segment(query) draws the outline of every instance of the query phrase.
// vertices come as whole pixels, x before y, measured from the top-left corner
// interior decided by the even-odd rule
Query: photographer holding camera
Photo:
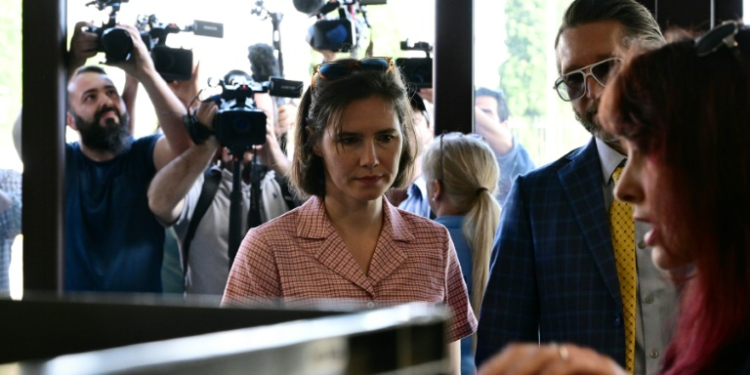
[[[527,151],[514,134],[510,132],[509,123],[510,113],[504,93],[500,91],[481,87],[475,91],[475,124],[476,132],[481,135],[487,140],[496,156],[501,172],[498,184],[498,191],[495,196],[499,204],[503,205],[515,178],[520,175],[535,169],[535,165],[531,159]]]
[[[290,165],[278,142],[274,127],[277,118],[272,97],[265,93],[254,93],[252,97],[256,108],[265,114],[265,138],[261,145],[252,146],[254,150],[246,152],[240,158],[234,158],[227,148],[222,147],[217,156],[219,145],[215,129],[219,107],[214,101],[203,101],[196,112],[197,125],[208,134],[204,141],[198,142],[183,155],[175,159],[156,175],[149,189],[149,206],[161,221],[173,225],[181,246],[186,294],[222,295],[228,277],[230,257],[229,248],[230,209],[234,175],[232,163],[242,162],[245,167],[242,173],[241,195],[242,231],[243,236],[252,220],[249,218],[253,185],[251,169],[259,183],[259,208],[260,222],[264,223],[296,207],[296,203],[292,200],[285,177]],[[259,161],[250,167],[256,154]],[[219,166],[214,162],[220,157]]]
[[[125,59],[115,63],[108,58],[108,64],[121,68],[130,76],[142,84],[153,104],[165,136],[153,135],[134,140],[130,135],[129,115],[125,102],[104,70],[98,66],[86,66],[76,69],[100,50],[98,35],[89,31],[91,23],[79,22],[75,28],[69,52],[69,68],[72,73],[68,87],[69,110],[66,124],[79,133],[80,141],[66,144],[65,291],[161,292],[161,269],[163,253],[164,230],[148,206],[147,187],[156,172],[177,156],[189,148],[192,142],[182,123],[186,110],[157,72],[146,46],[135,28],[127,25],[116,26],[131,39],[132,47]]]

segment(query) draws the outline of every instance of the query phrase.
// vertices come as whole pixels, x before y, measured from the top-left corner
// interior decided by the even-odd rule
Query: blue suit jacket
[[[509,342],[530,341],[573,343],[591,347],[624,365],[624,332],[619,284],[611,241],[607,210],[604,206],[601,166],[594,138],[588,145],[572,152],[553,163],[517,178],[503,209],[500,231],[493,250],[493,264],[481,312],[476,359],[478,366]]]

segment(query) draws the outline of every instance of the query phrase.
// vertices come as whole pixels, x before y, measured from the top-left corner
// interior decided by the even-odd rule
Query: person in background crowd
[[[447,228],[454,243],[465,282],[467,286],[473,311],[478,316],[489,273],[490,255],[500,216],[500,207],[494,197],[500,172],[494,153],[485,141],[474,135],[466,135],[459,133],[450,133],[439,136],[424,153],[423,174],[426,181],[428,201],[436,216],[435,220]],[[461,339],[461,374],[473,374],[477,371],[474,362],[474,336]]]
[[[410,185],[405,189],[390,189],[387,194],[389,201],[403,210],[425,217],[430,218],[434,217],[429,204],[427,196],[427,189],[422,169],[423,155],[425,150],[432,141],[434,137],[434,130],[431,124],[429,113],[422,98],[414,92],[409,91],[410,104],[412,109],[414,128],[417,140],[417,156],[415,160],[413,176],[410,179]]]
[[[498,192],[496,196],[498,203],[503,204],[514,179],[521,174],[533,170],[535,167],[524,147],[520,144],[509,130],[508,121],[509,113],[505,99],[502,93],[484,88],[479,88],[475,95],[475,133],[483,137],[490,146],[494,152],[501,170]],[[417,92],[426,102],[433,103],[433,89],[423,89]]]
[[[605,129],[622,138],[628,151],[628,162],[616,188],[616,198],[635,205],[633,214],[637,220],[651,223],[653,227],[646,240],[653,247],[652,260],[659,267],[668,270],[681,291],[681,313],[676,331],[666,352],[660,373],[669,375],[720,374],[750,374],[750,300],[744,297],[750,293],[750,255],[750,201],[746,193],[750,188],[750,153],[747,147],[750,137],[750,30],[734,21],[719,26],[699,39],[677,42],[635,57],[628,63],[605,91],[599,114]],[[511,345],[486,364],[481,374],[626,374],[610,357],[571,344],[539,346],[533,345]]]
[[[510,112],[505,97],[502,92],[485,88],[478,88],[475,93],[475,109],[476,132],[484,137],[491,146],[496,155],[500,170],[496,199],[502,205],[511,189],[512,183],[517,176],[533,170],[535,166],[527,151],[514,135],[510,132],[509,125]]]
[[[185,278],[185,289],[187,294],[222,295],[229,273],[229,216],[233,178],[232,157],[225,147],[220,152],[220,166],[215,164],[218,142],[213,133],[204,140],[199,141],[185,153],[171,162],[155,176],[149,188],[149,205],[160,220],[174,228],[181,246]],[[290,164],[280,147],[274,132],[275,118],[273,100],[268,94],[254,94],[255,106],[266,114],[266,136],[264,145],[256,146],[261,163],[252,166],[262,170],[258,173],[260,184],[260,222],[267,222],[296,207],[297,203],[292,198],[285,178]],[[243,228],[247,228],[251,221],[248,217],[252,190],[249,166],[253,158],[253,151],[247,151],[243,157],[242,198]],[[197,118],[201,125],[211,130],[218,108],[215,103],[209,101],[201,104],[197,112]],[[204,195],[210,204],[199,209],[199,203]]]

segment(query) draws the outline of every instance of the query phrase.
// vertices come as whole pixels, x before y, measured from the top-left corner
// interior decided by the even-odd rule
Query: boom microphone
[[[274,53],[274,49],[270,45],[263,43],[258,43],[248,47],[249,52],[248,57],[251,66],[252,78],[255,82],[267,82],[271,76],[276,77],[280,76],[279,69]]]

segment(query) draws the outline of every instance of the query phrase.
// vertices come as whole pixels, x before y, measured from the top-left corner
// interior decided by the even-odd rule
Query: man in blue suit
[[[556,42],[557,65],[561,76],[556,82],[556,89],[563,100],[571,102],[576,117],[593,136],[589,143],[548,165],[517,178],[507,199],[501,220],[501,228],[493,253],[493,263],[481,313],[478,333],[477,366],[510,342],[521,341],[576,343],[609,355],[621,365],[637,375],[659,373],[659,361],[669,337],[669,322],[674,301],[674,291],[650,260],[650,249],[644,243],[644,234],[650,229],[645,223],[633,222],[631,210],[624,224],[631,229],[621,232],[620,221],[612,219],[610,208],[621,207],[621,203],[613,201],[615,171],[624,164],[625,156],[618,140],[603,132],[596,117],[599,100],[607,80],[607,73],[620,63],[618,56],[632,42],[662,44],[663,39],[658,26],[646,8],[632,0],[575,0],[566,11]],[[631,266],[618,275],[619,266],[628,262]],[[630,274],[632,279],[619,280]]]

